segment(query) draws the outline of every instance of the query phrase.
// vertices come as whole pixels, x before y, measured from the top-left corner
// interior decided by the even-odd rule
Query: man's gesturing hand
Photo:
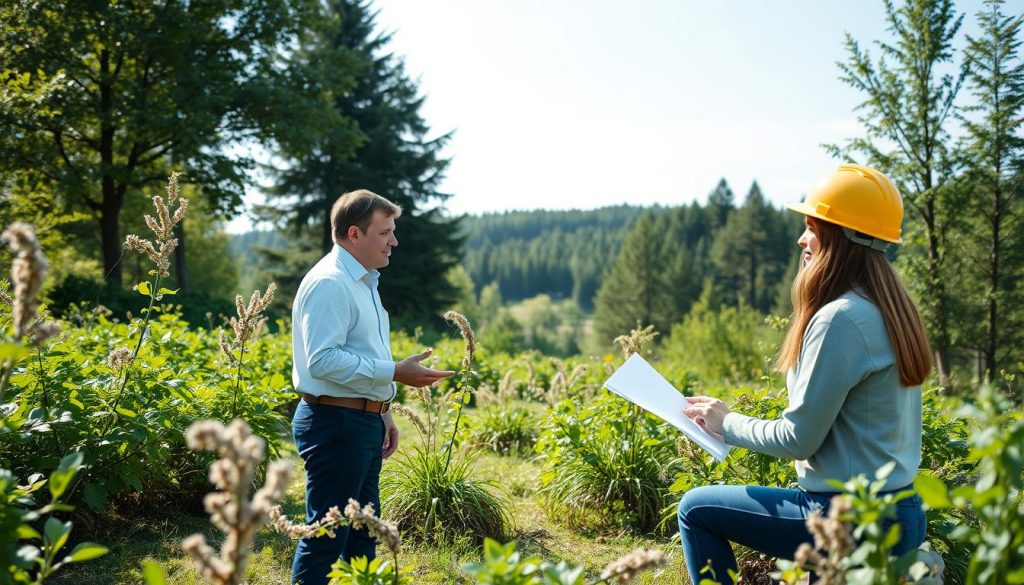
[[[394,380],[403,384],[413,387],[423,387],[428,386],[439,380],[453,375],[456,372],[448,370],[435,370],[423,366],[419,363],[429,357],[432,351],[430,348],[423,352],[409,357],[397,363],[394,375]]]

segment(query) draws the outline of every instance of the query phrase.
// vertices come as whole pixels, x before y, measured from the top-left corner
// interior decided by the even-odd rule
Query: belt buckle
[[[379,414],[383,415],[389,412],[392,402],[391,400],[388,400],[381,403],[381,409]]]

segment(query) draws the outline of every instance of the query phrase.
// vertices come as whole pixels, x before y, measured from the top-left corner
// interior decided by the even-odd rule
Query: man
[[[430,355],[430,349],[396,363],[391,359],[389,319],[377,291],[379,269],[386,267],[393,249],[398,245],[394,224],[402,209],[385,198],[364,189],[342,195],[331,209],[331,223],[335,246],[303,278],[293,303],[293,384],[301,398],[293,420],[293,432],[298,452],[306,464],[306,523],[321,519],[333,505],[343,509],[350,497],[380,510],[378,482],[382,461],[396,451],[400,437],[388,409],[396,391],[394,381],[415,387],[426,386],[455,372],[425,368],[419,363]],[[337,530],[337,538],[301,539],[293,559],[292,581],[310,585],[326,584],[331,564],[338,558],[375,557],[375,543],[364,530],[352,531],[347,526]]]

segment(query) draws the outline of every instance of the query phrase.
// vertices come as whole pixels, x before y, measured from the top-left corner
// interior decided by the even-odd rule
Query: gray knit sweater
[[[799,486],[808,491],[837,491],[825,482],[830,479],[844,481],[861,473],[873,479],[875,470],[892,460],[897,464],[888,478],[886,489],[900,488],[913,482],[920,462],[922,411],[920,386],[901,387],[891,346],[880,310],[873,303],[854,291],[849,291],[820,309],[812,318],[805,334],[798,362],[787,374],[789,405],[778,420],[762,420],[736,413],[727,414],[724,423],[725,443],[795,461]]]

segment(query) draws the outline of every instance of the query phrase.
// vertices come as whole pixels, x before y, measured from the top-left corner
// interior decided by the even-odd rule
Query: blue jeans
[[[813,543],[813,537],[807,530],[805,521],[810,512],[817,510],[827,516],[831,498],[836,494],[757,486],[734,486],[716,485],[696,488],[686,493],[679,505],[678,519],[682,544],[691,581],[696,584],[702,577],[700,572],[709,562],[717,581],[730,585],[729,570],[739,570],[730,543],[734,542],[775,557],[792,560],[800,543]],[[916,548],[925,540],[926,522],[920,497],[916,494],[897,503],[897,521],[901,527],[901,539],[892,552],[898,555]]]
[[[362,504],[373,503],[375,510],[380,511],[379,478],[382,461],[382,446],[385,432],[382,415],[329,405],[314,405],[300,400],[293,419],[293,433],[298,453],[305,462],[306,480],[306,523],[321,519],[333,505],[343,510],[350,497]],[[354,531],[346,527],[335,528],[336,538],[323,537],[300,540],[293,559],[292,582],[307,585],[325,585],[331,565],[341,556],[347,560],[360,556],[375,559],[375,542],[364,529]]]

